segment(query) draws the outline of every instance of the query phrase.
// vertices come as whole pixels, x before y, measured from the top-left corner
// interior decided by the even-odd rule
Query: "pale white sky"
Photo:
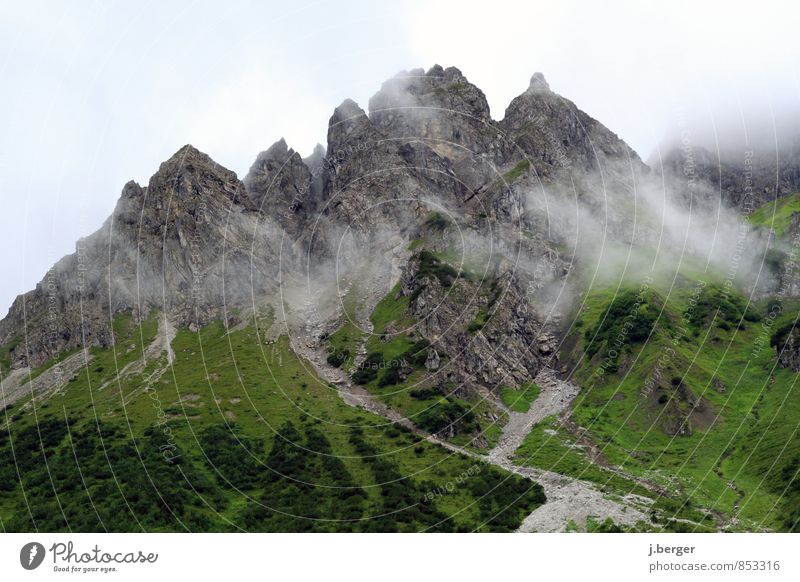
[[[382,81],[405,68],[455,65],[487,94],[494,118],[500,119],[509,101],[526,88],[531,73],[542,70],[553,88],[614,130],[646,159],[682,116],[710,127],[739,116],[739,108],[764,115],[800,109],[800,44],[797,39],[800,10],[793,2],[564,2],[560,1],[420,2],[303,1],[133,2],[74,1],[69,3],[0,0],[0,249],[0,318],[16,294],[32,288],[58,258],[74,250],[74,240],[95,230],[111,212],[124,182],[132,178],[144,184],[160,163],[185,143],[191,143],[242,176],[258,153],[281,137],[305,155],[324,138],[331,110],[347,96],[365,106]]]

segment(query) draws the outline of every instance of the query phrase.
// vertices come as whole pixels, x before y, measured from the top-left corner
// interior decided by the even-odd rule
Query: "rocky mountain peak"
[[[173,155],[160,165],[158,173],[173,171],[179,168],[193,168],[196,166],[220,166],[207,155],[190,144],[186,144],[177,150]]]
[[[541,72],[535,72],[531,78],[528,90],[530,92],[536,93],[543,92],[550,92],[550,88],[544,76]]]
[[[369,103],[369,116],[354,100],[346,99],[335,109],[329,121],[327,150],[319,144],[305,160],[281,138],[257,156],[244,180],[191,145],[184,145],[159,167],[145,188],[132,181],[125,184],[115,212],[102,229],[82,242],[81,254],[67,257],[54,274],[60,308],[56,337],[43,332],[29,338],[30,354],[14,353],[15,361],[40,362],[62,350],[76,347],[84,336],[90,344],[106,345],[110,337],[106,314],[134,310],[144,313],[154,308],[166,312],[176,325],[203,324],[219,314],[219,307],[253,300],[251,296],[271,297],[279,258],[296,247],[327,261],[333,255],[344,228],[367,241],[396,264],[395,249],[406,250],[407,242],[435,208],[443,207],[478,229],[488,215],[501,221],[517,216],[523,195],[497,185],[534,175],[520,160],[520,148],[541,176],[539,164],[591,169],[598,159],[626,160],[637,155],[605,127],[550,90],[542,74],[534,74],[528,90],[511,103],[502,122],[492,121],[485,96],[458,68],[435,65],[428,70],[412,69],[386,81]],[[25,317],[46,313],[49,300],[42,285],[17,303],[0,327],[0,341],[11,341],[24,325]],[[82,332],[80,314],[70,307],[81,300],[90,320]],[[78,259],[90,266],[81,285],[74,274]],[[353,261],[371,254],[353,242]]]
[[[314,148],[311,155],[310,154],[309,159],[320,159],[325,157],[326,152],[326,148],[321,144],[317,143]]]
[[[121,194],[121,198],[136,198],[140,196],[144,193],[144,189],[134,180],[129,180],[123,187]]]
[[[581,110],[571,101],[552,91],[543,74],[538,72],[532,76],[528,89],[510,103],[500,124],[507,137],[523,149],[533,162],[540,174],[547,175],[554,169],[566,169],[597,170],[608,167],[608,162],[615,160],[631,160],[636,171],[646,171],[646,167],[635,152],[619,137],[602,124]]]
[[[488,103],[483,92],[466,78],[458,68],[435,65],[426,72],[422,68],[405,71],[386,81],[369,102],[370,119],[382,133],[392,138],[423,143],[440,157],[452,163],[453,170],[469,188],[476,189],[484,184],[493,164],[503,163],[505,155],[497,141],[500,132],[491,118]]]
[[[189,145],[185,145],[160,166],[157,172],[151,177],[148,187],[148,198],[153,199],[165,194],[170,200],[191,199],[212,194],[220,195],[230,201],[247,206],[252,206],[236,173],[217,163],[206,154]]]
[[[25,330],[29,341],[8,353],[15,365],[38,365],[56,354],[84,345],[108,346],[112,339],[109,315],[126,312],[144,315],[154,309],[162,311],[179,326],[202,324],[219,315],[223,306],[244,302],[252,289],[243,274],[253,273],[252,288],[263,290],[274,280],[274,239],[269,237],[275,229],[264,227],[244,187],[235,174],[192,146],[186,145],[158,167],[145,190],[132,180],[125,185],[112,215],[99,230],[80,241],[76,253],[66,256],[51,269],[44,282],[15,301],[7,316],[0,324],[0,342],[6,342]],[[26,326],[26,317],[45,318],[49,312],[51,326]],[[256,247],[262,255],[252,252]]]
[[[285,155],[288,153],[289,148],[285,139],[282,137],[277,141],[264,152],[266,154],[274,157],[282,154]]]
[[[426,73],[422,68],[402,72],[383,83],[381,88],[369,101],[370,117],[377,126],[395,131],[425,131],[425,118],[439,114],[456,113],[480,119],[490,119],[488,103],[482,91],[467,80],[460,70],[454,67],[445,68],[436,64]]]
[[[266,150],[259,153],[249,170],[243,181],[253,199],[257,204],[260,203],[259,194],[265,193],[259,190],[257,186],[265,181],[265,179],[282,170],[284,166],[298,163],[302,165],[302,161],[298,153],[288,146],[288,145],[283,137]]]
[[[376,131],[364,110],[354,101],[348,98],[343,101],[335,110],[329,121],[328,130],[328,151],[334,153],[345,149],[355,141],[371,140],[376,137]]]
[[[258,156],[244,179],[244,183],[248,194],[258,208],[272,216],[293,236],[298,234],[301,220],[315,207],[314,195],[311,191],[312,176],[309,167],[297,152],[288,146],[285,140],[282,138]]]

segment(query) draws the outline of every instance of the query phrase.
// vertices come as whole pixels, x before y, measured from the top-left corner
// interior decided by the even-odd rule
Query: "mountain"
[[[548,173],[547,169],[565,168],[575,165],[584,170],[602,170],[615,161],[628,162],[636,171],[647,171],[636,153],[614,133],[582,111],[572,102],[551,91],[542,73],[535,73],[531,79],[528,89],[511,102],[500,125],[510,140],[532,159],[541,173]]]
[[[673,177],[681,177],[685,181],[691,179],[696,182],[696,186],[710,189],[725,204],[736,208],[745,213],[749,213],[772,201],[800,191],[800,136],[795,135],[793,140],[778,145],[777,141],[770,147],[743,146],[739,152],[723,151],[713,152],[699,144],[668,149],[662,163],[664,173]],[[688,185],[684,190],[684,196],[689,196]]]
[[[111,320],[124,311],[142,317],[157,309],[168,313],[177,326],[202,325],[221,315],[226,306],[247,303],[255,289],[258,295],[275,288],[277,265],[273,258],[280,253],[281,230],[271,217],[262,216],[237,176],[191,146],[184,146],[158,168],[145,189],[134,182],[127,183],[112,215],[99,230],[76,244],[76,252],[60,260],[34,290],[17,298],[0,326],[0,342],[17,344],[7,355],[14,364],[37,366],[61,352],[88,345],[111,346]],[[24,343],[15,341],[24,334]]]
[[[0,326],[0,369],[5,416],[0,438],[0,522],[7,531],[185,530],[314,531],[713,531],[796,530],[798,440],[790,430],[800,414],[790,404],[799,344],[791,321],[798,304],[791,251],[796,211],[791,194],[743,219],[732,188],[722,212],[710,186],[693,191],[700,203],[693,205],[682,178],[651,170],[620,137],[551,89],[539,72],[498,121],[491,117],[485,95],[455,67],[402,72],[384,83],[365,109],[348,99],[333,110],[326,142],[305,159],[282,138],[258,155],[243,180],[187,144],[161,166],[145,187],[127,183],[111,217],[55,266],[34,290],[18,297]]]

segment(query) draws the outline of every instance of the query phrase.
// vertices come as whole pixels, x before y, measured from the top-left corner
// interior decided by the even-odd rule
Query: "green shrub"
[[[417,483],[403,474],[397,466],[385,457],[380,455],[378,450],[364,438],[363,431],[359,428],[352,428],[349,441],[373,475],[375,482],[379,484],[380,496],[380,506],[376,512],[377,516],[362,523],[365,530],[371,532],[398,532],[421,531],[453,532],[454,528],[451,518],[439,511],[433,502],[421,502],[425,497],[428,490],[425,485]],[[421,450],[419,454],[425,450],[418,446]]]
[[[148,428],[142,438],[134,440],[122,431],[100,423],[73,430],[62,445],[68,422],[52,419],[23,429],[14,435],[16,447],[33,438],[36,444],[25,449],[40,452],[33,455],[17,455],[18,462],[34,464],[19,467],[26,496],[20,499],[13,518],[3,524],[8,531],[105,531],[198,530],[211,528],[206,510],[220,508],[221,496],[212,483],[187,460],[182,450],[168,439],[160,428]],[[37,434],[43,423],[45,428],[41,445]],[[0,446],[0,458],[5,454],[4,447]]]
[[[402,354],[401,359],[405,360],[414,366],[424,366],[428,356],[427,349],[430,345],[429,341],[423,338],[417,341],[407,350]]]
[[[782,326],[775,331],[771,337],[770,345],[779,351],[783,350],[786,343],[796,326],[793,321]]]
[[[421,413],[416,419],[416,423],[423,429],[431,433],[437,433],[449,428],[454,434],[474,432],[480,428],[474,413],[465,406],[459,402],[448,398],[443,398],[438,403],[433,405]]]
[[[586,329],[584,333],[584,338],[587,343],[585,350],[590,359],[603,348],[613,348],[616,353],[615,362],[624,346],[645,341],[650,335],[659,316],[659,309],[654,300],[654,294],[650,292],[639,292],[635,290],[626,290],[621,292],[611,301],[596,325]]]
[[[774,273],[779,273],[783,271],[785,262],[788,258],[787,253],[778,249],[771,248],[766,252],[764,260],[765,264],[770,271]]]
[[[754,309],[747,307],[745,299],[741,295],[728,291],[721,286],[711,285],[702,290],[696,303],[692,306],[688,307],[684,315],[692,326],[697,328],[705,326],[716,316],[715,325],[724,330],[728,330],[735,326],[740,326],[742,321],[757,322],[762,318]]]
[[[234,426],[228,427],[214,424],[203,431],[200,437],[200,442],[209,468],[215,476],[220,486],[227,488],[244,489],[251,489],[257,487],[261,475],[266,469],[259,460],[264,452],[263,441],[248,439],[236,433]]]
[[[458,271],[451,266],[443,262],[432,253],[426,250],[422,250],[419,254],[419,265],[418,276],[424,276],[429,275],[437,278],[442,286],[447,287],[451,286],[453,282],[457,279],[459,275]]]
[[[478,504],[481,517],[491,524],[494,531],[514,532],[517,527],[519,516],[527,516],[537,507],[545,502],[546,498],[542,487],[538,484],[515,475],[508,476],[492,466],[484,465],[478,473],[465,481],[471,493],[480,500]]]
[[[349,349],[345,349],[341,350],[335,350],[327,356],[327,362],[328,364],[338,368],[342,366],[350,357],[351,353]]]
[[[426,400],[441,396],[441,393],[437,389],[433,388],[425,388],[423,389],[415,389],[410,391],[409,393],[411,397],[420,400]]]
[[[382,375],[379,381],[379,386],[383,387],[385,386],[401,384],[403,380],[400,372],[400,368],[392,366],[386,369]]]
[[[383,355],[379,352],[371,352],[365,359],[353,375],[353,379],[357,384],[362,385],[366,384],[375,379],[378,375],[378,371],[384,364],[384,360]]]
[[[312,427],[302,427],[299,431],[290,421],[282,426],[264,465],[266,470],[261,473],[261,484],[263,492],[259,503],[249,503],[243,514],[244,527],[249,530],[270,531],[315,532],[357,530],[365,509],[366,493],[355,481],[340,458],[334,455],[329,441],[323,433]]]

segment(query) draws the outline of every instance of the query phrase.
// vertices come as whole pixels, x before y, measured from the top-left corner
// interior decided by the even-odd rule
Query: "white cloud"
[[[680,110],[707,112],[734,109],[740,100],[767,109],[771,99],[796,108],[800,105],[797,80],[800,51],[794,32],[800,11],[794,3],[737,1],[723,3],[618,1],[591,3],[573,0],[520,2],[494,0],[489,8],[483,3],[447,1],[415,3],[411,24],[417,60],[458,65],[469,78],[486,92],[494,118],[501,118],[508,102],[525,88],[529,75],[542,70],[553,88],[617,132],[645,157],[654,149]]]
[[[275,67],[268,71],[259,68],[239,71],[227,78],[224,83],[199,103],[185,120],[179,133],[186,134],[186,140],[202,150],[213,152],[219,162],[237,169],[246,169],[255,158],[256,154],[281,137],[285,137],[290,146],[307,153],[309,146],[325,139],[326,127],[333,107],[317,99],[314,88],[302,78],[294,77],[282,67]]]
[[[252,3],[247,1],[142,3],[89,1],[57,4],[22,0],[4,4],[0,24],[0,159],[0,246],[13,251],[0,264],[0,312],[16,294],[33,286],[57,257],[72,251],[76,239],[97,227],[112,209],[123,184],[132,177],[144,183],[163,160],[189,141],[241,175],[257,154],[282,136],[304,155],[325,136],[327,121],[335,105],[350,96],[364,106],[383,80],[401,70],[437,63],[457,66],[488,95],[494,117],[501,117],[507,103],[526,88],[531,73],[541,69],[555,89],[610,127],[646,155],[674,119],[679,105],[698,112],[734,110],[739,102],[772,105],[777,109],[798,106],[798,45],[794,29],[799,11],[789,2],[665,3],[619,2],[423,2],[415,0],[380,5],[366,0]]]

